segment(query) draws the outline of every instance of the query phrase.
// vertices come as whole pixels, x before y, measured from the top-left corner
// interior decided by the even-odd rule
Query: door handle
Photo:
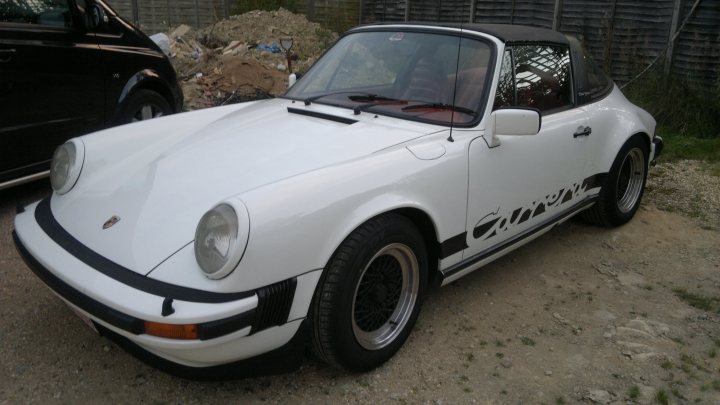
[[[573,135],[573,138],[576,138],[582,136],[588,136],[592,133],[592,129],[588,126],[584,127],[580,127]]]
[[[17,51],[13,48],[9,48],[7,49],[0,49],[0,63],[4,63],[9,61],[12,57],[12,55]]]

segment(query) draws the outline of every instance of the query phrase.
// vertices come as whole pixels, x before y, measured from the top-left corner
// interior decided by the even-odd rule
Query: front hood
[[[226,198],[286,178],[310,172],[320,168],[356,159],[444,128],[366,114],[354,116],[350,110],[315,104],[308,106],[281,99],[183,114],[118,128],[81,138],[85,145],[85,161],[80,179],[72,191],[65,196],[53,195],[52,211],[61,225],[86,246],[109,259],[138,273],[146,274],[180,248],[192,242],[197,222],[206,211]],[[287,107],[359,120],[352,125],[321,118],[289,113]],[[102,225],[113,216],[121,217],[116,225],[104,230]]]

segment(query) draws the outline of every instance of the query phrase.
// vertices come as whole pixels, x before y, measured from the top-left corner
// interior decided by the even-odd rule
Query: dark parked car
[[[53,150],[68,139],[112,126],[179,112],[182,108],[182,95],[174,69],[168,59],[151,39],[123,19],[105,3],[99,0],[0,0],[0,189],[47,175]]]

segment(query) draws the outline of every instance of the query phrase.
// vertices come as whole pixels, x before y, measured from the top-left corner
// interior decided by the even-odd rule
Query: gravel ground
[[[706,175],[697,162],[662,164],[650,173],[663,178],[651,180],[643,207],[631,223],[616,229],[595,228],[576,221],[567,222],[529,245],[444,288],[431,291],[410,340],[389,363],[367,374],[349,374],[335,370],[309,357],[301,370],[285,375],[216,383],[200,383],[175,378],[144,365],[86,327],[27,269],[13,249],[10,234],[16,203],[36,200],[48,192],[46,181],[0,192],[0,331],[0,403],[83,403],[104,401],[126,403],[263,403],[416,403],[439,404],[464,403],[579,403],[614,404],[658,402],[720,404],[720,231],[718,227],[718,178]]]

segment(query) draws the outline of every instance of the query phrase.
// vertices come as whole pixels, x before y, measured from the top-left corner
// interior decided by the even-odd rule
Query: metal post
[[[553,24],[552,29],[556,31],[559,31],[561,26],[562,12],[563,6],[563,0],[556,0],[555,2],[555,6],[553,20]]]
[[[138,4],[137,0],[131,0],[131,5],[132,19],[135,26],[139,27],[139,15]]]
[[[668,46],[665,57],[664,73],[666,76],[669,75],[671,70],[675,43],[674,36],[677,30],[680,16],[682,0],[675,0],[672,18],[670,28],[668,35]]]
[[[195,28],[200,28],[199,6],[198,0],[195,0],[194,2],[195,14],[195,24],[196,22]]]
[[[170,0],[166,0],[165,4],[166,8],[166,14],[167,18],[166,23],[168,28],[172,26],[171,9],[170,4]]]
[[[469,23],[474,23],[475,12],[476,10],[477,0],[471,0],[471,6],[470,10]]]
[[[410,0],[406,0],[405,3],[405,8],[404,21],[409,21],[411,2]]]

